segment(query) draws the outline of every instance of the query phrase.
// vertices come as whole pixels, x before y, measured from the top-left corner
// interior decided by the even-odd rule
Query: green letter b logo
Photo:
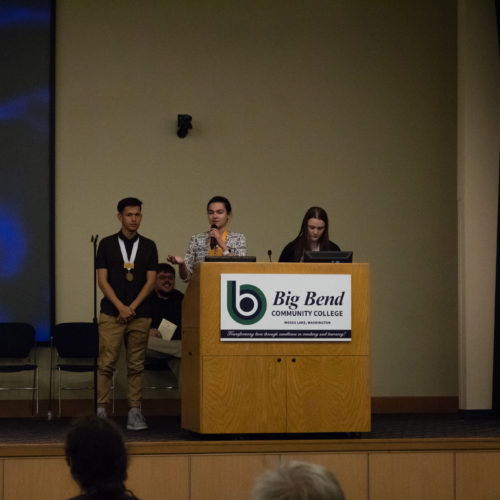
[[[247,284],[239,286],[239,291],[235,281],[227,281],[227,309],[232,319],[237,322],[244,325],[250,325],[259,321],[266,312],[267,302],[264,294],[260,289],[252,285]]]

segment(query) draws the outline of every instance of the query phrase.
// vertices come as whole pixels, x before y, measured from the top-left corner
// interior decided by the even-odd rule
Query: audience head
[[[252,500],[345,500],[344,494],[337,480],[332,472],[321,466],[316,464],[292,461],[281,466],[274,470],[268,470],[258,477],[254,486]]]
[[[112,421],[98,417],[94,415],[89,415],[76,421],[68,433],[66,439],[65,447],[66,459],[73,477],[80,487],[82,491],[89,499],[98,500],[114,500],[130,498],[134,498],[126,489],[124,483],[127,478],[127,454],[123,438],[120,429]]]
[[[174,289],[175,285],[175,274],[176,276],[175,268],[169,264],[165,263],[159,263],[157,270],[157,275],[155,285],[155,290],[158,294],[163,295],[167,295]]]

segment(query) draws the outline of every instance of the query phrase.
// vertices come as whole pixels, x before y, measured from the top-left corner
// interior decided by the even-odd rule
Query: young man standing
[[[119,232],[102,240],[98,249],[96,261],[98,284],[104,295],[102,300],[99,321],[98,400],[97,416],[106,418],[109,401],[113,374],[123,340],[125,340],[127,357],[128,395],[129,408],[127,429],[132,430],[148,429],[140,408],[143,382],[144,361],[151,320],[151,306],[146,299],[153,289],[155,284],[158,255],[155,243],[137,233],[142,217],[142,202],[136,198],[125,198],[118,203],[118,218],[121,223],[121,228]]]

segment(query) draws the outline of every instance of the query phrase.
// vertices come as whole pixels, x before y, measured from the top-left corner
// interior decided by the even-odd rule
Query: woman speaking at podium
[[[231,205],[228,199],[222,196],[215,196],[208,201],[207,210],[208,222],[210,226],[209,230],[192,236],[184,259],[178,256],[168,255],[168,261],[179,266],[179,274],[182,279],[186,281],[190,279],[195,264],[204,260],[206,256],[246,256],[246,238],[244,234],[239,233],[229,232],[227,228],[232,211]]]
[[[301,227],[298,236],[292,241],[286,245],[280,255],[279,262],[299,262],[303,261],[304,251],[340,251],[339,246],[329,240],[328,229],[328,217],[326,211],[319,207],[310,207],[307,211],[303,219]]]

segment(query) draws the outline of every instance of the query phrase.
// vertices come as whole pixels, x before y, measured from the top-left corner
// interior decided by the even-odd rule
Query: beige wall
[[[115,209],[117,200],[130,194],[145,200],[142,232],[156,241],[161,255],[184,252],[191,234],[206,229],[205,204],[214,193],[229,196],[234,208],[233,229],[247,234],[249,253],[264,261],[270,248],[276,259],[284,245],[296,235],[303,214],[310,205],[322,205],[332,217],[332,239],[344,249],[354,250],[356,262],[371,262],[373,275],[372,384],[373,396],[444,396],[457,394],[456,56],[456,7],[453,1],[390,2],[313,0],[303,1],[160,1],[61,0],[57,5],[56,130],[56,321],[83,321],[92,319],[92,234],[107,235],[118,230]],[[191,113],[194,128],[183,141],[175,136],[177,113]]]

